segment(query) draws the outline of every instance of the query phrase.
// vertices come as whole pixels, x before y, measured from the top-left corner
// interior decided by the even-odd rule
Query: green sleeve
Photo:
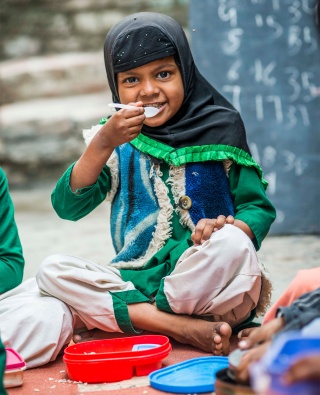
[[[233,162],[229,174],[230,189],[234,200],[235,212],[235,218],[245,222],[251,229],[255,236],[253,242],[257,250],[259,250],[262,242],[268,233],[271,225],[276,217],[276,211],[266,194],[265,189],[256,170],[252,167],[241,166]]]
[[[7,177],[0,167],[0,238],[0,294],[12,289],[21,283],[23,277],[24,261],[21,244],[14,216],[14,207],[9,192]]]
[[[105,165],[95,184],[91,186],[73,192],[70,186],[70,178],[74,164],[72,164],[66,171],[58,181],[56,186],[52,193],[51,198],[52,204],[54,209],[60,218],[75,221],[79,220],[94,210],[99,204],[105,200],[107,194],[111,188],[111,177],[109,168]]]
[[[7,393],[5,389],[3,384],[3,380],[6,363],[6,352],[0,338],[0,395],[6,395]]]

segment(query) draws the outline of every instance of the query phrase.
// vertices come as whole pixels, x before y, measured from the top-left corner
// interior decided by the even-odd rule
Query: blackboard
[[[315,8],[317,0],[190,0],[189,15],[190,43],[197,66],[204,76],[230,101],[241,114],[245,124],[251,153],[264,170],[265,177],[269,183],[268,195],[276,207],[278,218],[272,226],[270,234],[305,234],[320,233],[320,44],[320,28],[316,23]]]

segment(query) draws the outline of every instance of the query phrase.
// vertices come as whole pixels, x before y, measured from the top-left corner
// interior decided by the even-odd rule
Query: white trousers
[[[71,340],[74,328],[80,327],[97,328],[109,332],[121,332],[115,317],[112,298],[109,292],[117,292],[135,290],[134,284],[122,280],[119,270],[109,266],[105,267],[76,257],[58,254],[47,257],[42,263],[35,279],[27,280],[15,289],[0,296],[0,332],[3,342],[13,347],[23,356],[29,367],[35,367],[55,359],[62,347]],[[164,281],[164,293],[172,310],[178,314],[209,316],[214,321],[225,321],[233,326],[245,320],[258,302],[261,288],[261,272],[257,255],[252,243],[244,232],[232,225],[225,225],[222,229],[212,234],[211,238],[201,246],[191,247],[182,255],[173,271]]]

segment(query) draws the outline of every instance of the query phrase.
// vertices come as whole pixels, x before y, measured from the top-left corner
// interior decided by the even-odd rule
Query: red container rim
[[[168,337],[160,335],[140,335],[142,336],[137,336],[117,338],[97,340],[88,341],[69,346],[64,351],[64,357],[70,360],[77,360],[82,361],[96,359],[96,360],[103,359],[107,359],[130,358],[142,356],[155,355],[167,349],[169,344],[171,350],[171,345]],[[133,345],[142,345],[145,344],[157,344],[158,347],[141,350],[132,350]],[[93,349],[98,350],[93,353],[87,352]],[[116,351],[117,344],[119,344],[120,351]],[[98,352],[105,347],[106,351]],[[109,346],[112,351],[107,351]]]
[[[170,342],[166,347],[160,351],[147,354],[145,350],[143,355],[134,355],[133,351],[131,356],[114,355],[111,357],[107,357],[103,358],[99,357],[97,359],[96,354],[85,355],[91,357],[85,360],[78,358],[73,358],[67,355],[63,355],[63,361],[67,364],[72,363],[70,364],[75,364],[100,363],[117,363],[134,365],[141,364],[152,363],[164,359],[168,355],[172,348]],[[159,350],[157,348],[151,350]]]

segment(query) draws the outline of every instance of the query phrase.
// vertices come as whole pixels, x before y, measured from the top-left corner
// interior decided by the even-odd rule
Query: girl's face
[[[180,71],[175,61],[173,56],[157,60],[127,71],[118,73],[117,78],[118,91],[121,103],[126,104],[142,101],[144,106],[153,106],[160,110],[156,116],[145,119],[144,124],[152,127],[156,127],[162,125],[175,115],[180,108],[184,98],[184,89]]]

